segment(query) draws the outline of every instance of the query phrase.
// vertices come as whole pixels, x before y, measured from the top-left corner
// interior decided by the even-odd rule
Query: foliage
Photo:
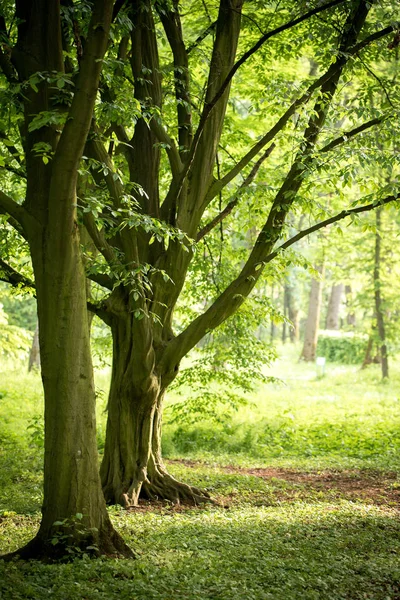
[[[15,293],[10,287],[2,283],[0,285],[0,303],[2,304],[4,312],[7,314],[8,324],[14,326],[33,332],[35,330],[37,318],[36,309],[36,302],[34,298],[28,294],[24,293]]]
[[[367,344],[367,340],[365,336],[351,332],[321,331],[318,338],[317,351],[317,356],[325,357],[328,362],[347,364],[361,364],[364,358]]]
[[[232,413],[248,403],[248,396],[262,382],[268,381],[262,370],[276,358],[275,349],[257,337],[257,327],[272,313],[278,318],[274,310],[267,301],[261,297],[253,297],[241,310],[214,332],[208,335],[197,348],[171,387],[183,400],[170,406],[168,422],[173,423],[191,423],[204,419],[231,421]],[[273,376],[267,379],[273,381]]]
[[[16,326],[8,324],[8,317],[4,311],[1,303],[0,306],[0,356],[4,358],[17,359],[19,360],[27,358],[32,341],[32,334]]]

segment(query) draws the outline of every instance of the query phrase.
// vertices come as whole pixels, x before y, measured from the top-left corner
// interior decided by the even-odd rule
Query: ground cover
[[[241,409],[232,419],[209,419],[203,424],[167,424],[165,445],[169,468],[178,478],[208,489],[216,503],[198,507],[173,506],[167,503],[144,503],[130,511],[109,509],[115,525],[138,554],[135,561],[74,559],[65,564],[0,563],[0,599],[8,600],[53,598],[57,600],[142,599],[234,600],[343,599],[400,600],[400,539],[399,416],[400,378],[396,372],[389,384],[380,384],[378,370],[359,371],[354,367],[328,366],[325,378],[318,379],[314,367],[295,363],[293,350],[287,349],[284,357],[275,367],[275,375],[285,379],[285,385],[268,385],[258,391],[249,407]],[[30,538],[38,524],[41,498],[41,397],[39,376],[2,371],[0,383],[0,553],[14,549]],[[99,389],[107,387],[106,373],[100,373],[97,382]],[[105,394],[99,396],[99,417],[102,424]],[[99,449],[104,435],[99,427]]]

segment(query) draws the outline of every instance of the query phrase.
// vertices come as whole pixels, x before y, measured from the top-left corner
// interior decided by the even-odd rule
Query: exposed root
[[[208,492],[193,486],[180,482],[166,472],[158,470],[156,473],[151,475],[148,480],[143,483],[140,496],[150,501],[155,500],[167,500],[175,504],[182,504],[197,505],[207,503],[216,503],[211,498]]]
[[[52,543],[52,539],[42,537],[39,531],[36,537],[21,548],[13,552],[0,556],[0,559],[5,561],[18,560],[37,560],[48,563],[59,562],[68,562],[84,555],[96,558],[103,556],[109,557],[132,558],[136,557],[134,553],[128,546],[118,532],[116,532],[110,524],[100,532],[84,539],[68,540],[68,543]]]

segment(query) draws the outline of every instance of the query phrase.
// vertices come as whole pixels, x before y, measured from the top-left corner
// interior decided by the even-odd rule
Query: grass
[[[139,557],[135,561],[80,559],[67,564],[0,563],[0,600],[12,600],[53,598],[57,600],[147,599],[228,600],[318,600],[400,600],[399,441],[399,421],[400,373],[394,372],[389,384],[381,384],[376,367],[361,372],[354,367],[328,365],[325,377],[318,380],[314,366],[295,363],[296,349],[284,348],[284,357],[274,366],[273,374],[285,380],[285,385],[267,385],[259,389],[250,406],[239,410],[232,419],[224,418],[223,407],[216,419],[189,425],[165,425],[165,450],[171,459],[168,468],[180,479],[207,488],[219,504],[196,508],[175,507],[168,504],[144,505],[129,512],[110,508],[111,519]],[[0,552],[13,551],[33,536],[38,525],[41,496],[41,433],[39,417],[42,407],[39,376],[7,371],[0,384]],[[98,400],[100,448],[103,440],[105,393]],[[107,390],[107,372],[98,373],[97,388]]]

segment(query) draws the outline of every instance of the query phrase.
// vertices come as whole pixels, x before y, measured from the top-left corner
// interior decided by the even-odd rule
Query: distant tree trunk
[[[323,283],[322,279],[324,274],[325,268],[324,264],[316,268],[321,275],[321,280],[312,279],[308,312],[305,330],[305,335],[303,349],[299,360],[310,361],[314,361],[316,357],[316,349],[318,340],[318,336],[320,315],[322,296],[322,291]]]
[[[270,334],[270,338],[271,342],[273,342],[275,338],[277,328],[273,320],[274,319],[271,319]],[[271,289],[271,298],[272,304],[274,301],[274,287],[272,284]]]
[[[33,368],[40,370],[41,363],[40,358],[39,335],[39,328],[37,323],[34,334],[31,348],[30,352],[29,359],[28,371],[30,372]]]
[[[341,301],[343,291],[344,287],[342,283],[332,285],[331,293],[329,299],[328,308],[326,322],[326,330],[339,330],[339,317]]]
[[[382,372],[382,378],[388,378],[389,374],[388,359],[385,332],[385,327],[381,291],[381,218],[382,208],[380,207],[375,210],[376,223],[375,246],[374,269],[374,288],[375,306],[377,326],[380,343],[381,364]]]
[[[370,334],[367,345],[364,358],[361,369],[365,369],[368,365],[373,364],[381,364],[381,358],[379,348],[376,348],[376,353],[374,353],[374,340],[376,340],[374,330],[376,330],[375,325],[373,328],[373,332]]]
[[[284,288],[284,314],[291,322],[293,326],[289,326],[289,336],[292,343],[298,341],[299,337],[299,310],[296,305],[295,300],[294,287],[290,281],[286,281]],[[285,343],[287,335],[287,330],[286,323],[283,324],[282,339],[283,343]]]
[[[345,285],[345,290],[346,304],[347,310],[346,321],[347,325],[351,326],[355,326],[356,322],[356,319],[355,314],[352,308],[352,290],[351,285]]]
[[[289,314],[290,292],[289,287],[286,281],[284,287],[283,300],[283,304],[284,314],[285,318],[289,318]],[[282,342],[285,343],[287,338],[288,332],[287,330],[288,328],[286,321],[284,319],[282,326]]]

